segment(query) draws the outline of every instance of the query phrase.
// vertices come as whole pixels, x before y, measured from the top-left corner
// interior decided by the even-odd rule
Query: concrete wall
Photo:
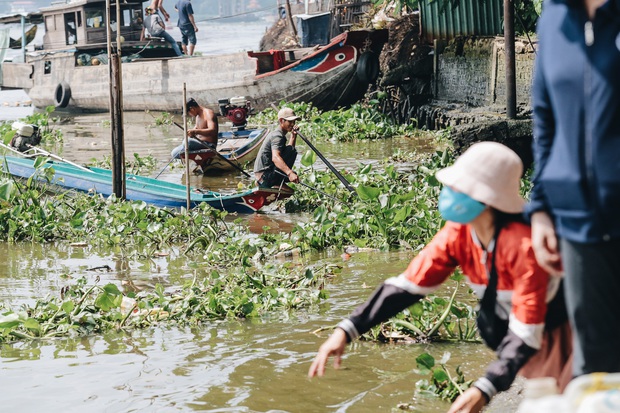
[[[469,104],[471,106],[505,106],[506,98],[506,89],[504,47],[503,38],[458,38],[446,44],[437,43],[436,50],[434,76],[435,100]],[[518,40],[515,46],[516,53],[515,57],[517,84],[517,104],[520,109],[530,108],[530,93],[533,70],[534,54],[529,43]]]

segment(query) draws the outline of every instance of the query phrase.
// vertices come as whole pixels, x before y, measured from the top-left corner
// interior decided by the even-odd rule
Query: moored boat
[[[273,188],[255,188],[236,193],[228,194],[194,188],[190,188],[190,206],[193,207],[205,203],[215,208],[231,212],[248,213],[256,212],[277,200],[290,197],[294,193]],[[110,196],[113,192],[112,179],[112,171],[106,169],[93,167],[87,168],[64,162],[49,161],[40,168],[53,168],[54,172],[51,184],[57,187],[106,196]],[[180,208],[187,206],[187,186],[132,174],[126,174],[126,200],[141,201],[160,207]],[[2,163],[2,170],[14,176],[27,179],[33,176],[39,177],[42,181],[46,181],[45,175],[37,171],[34,159],[5,156]]]
[[[256,52],[243,52],[212,56],[176,57],[170,45],[158,38],[141,41],[140,36],[143,11],[141,2],[129,0],[121,2],[121,21],[109,23],[113,28],[120,30],[123,61],[122,69],[123,103],[124,110],[143,110],[180,111],[179,97],[185,83],[189,95],[205,106],[217,109],[219,99],[230,96],[247,96],[259,111],[283,100],[311,102],[320,109],[327,110],[350,104],[362,97],[369,83],[377,78],[379,69],[378,56],[387,38],[387,30],[345,32],[332,39],[327,45],[310,48]],[[38,17],[44,19],[46,30],[42,49],[27,53],[25,63],[7,62],[2,64],[2,87],[25,89],[34,105],[38,107],[52,106],[107,111],[109,106],[109,69],[107,65],[105,0],[76,0],[67,3],[56,2],[40,11]],[[116,16],[117,1],[112,1],[110,16]]]

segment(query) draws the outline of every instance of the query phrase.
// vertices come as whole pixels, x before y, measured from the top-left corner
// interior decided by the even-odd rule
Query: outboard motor
[[[252,110],[250,102],[243,96],[236,97],[233,97],[229,99],[219,99],[218,102],[221,115],[227,117],[232,123],[234,128],[238,130],[243,130],[247,123],[247,116]]]
[[[21,152],[25,152],[31,148],[39,144],[41,140],[41,137],[39,127],[33,124],[27,124],[20,122],[14,122],[12,125],[12,129],[16,131],[16,132],[9,145],[15,149]]]

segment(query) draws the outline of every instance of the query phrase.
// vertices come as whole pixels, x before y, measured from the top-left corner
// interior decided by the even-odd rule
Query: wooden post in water
[[[110,25],[111,19],[111,0],[106,0],[106,14],[107,44],[108,62],[110,85],[110,108],[112,159],[112,181],[113,191],[117,198],[122,199],[126,198],[124,146],[122,90],[122,74],[120,50],[120,32],[121,26],[120,21],[120,5],[118,0],[116,0],[116,25],[117,29],[116,44],[116,51],[112,51],[112,30]]]
[[[189,140],[187,132],[187,107],[186,103],[187,101],[186,88],[186,84],[184,81],[183,86],[183,101],[182,105],[183,109],[183,127],[185,150],[185,166],[186,186],[187,200],[186,204],[188,213],[191,206],[190,181],[189,166]]]
[[[511,119],[516,119],[516,75],[515,52],[514,4],[512,0],[504,0],[504,29],[505,53],[506,75],[506,96],[507,100],[506,105],[506,109],[507,117]]]

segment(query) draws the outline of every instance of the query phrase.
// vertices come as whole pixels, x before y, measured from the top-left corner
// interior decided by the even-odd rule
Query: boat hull
[[[204,191],[194,188],[190,188],[190,207],[195,207],[205,203],[214,208],[231,212],[248,213],[257,212],[262,208],[280,199],[284,199],[293,196],[291,192],[280,191],[275,188],[257,188],[234,194],[224,194],[211,191]],[[94,194],[99,194],[107,197],[114,193],[112,183],[112,172],[106,169],[90,167],[86,170],[61,162],[48,162],[41,168],[54,168],[54,176],[50,184],[56,187]],[[141,201],[160,207],[179,208],[187,206],[187,188],[182,185],[127,173],[126,182],[126,200]],[[3,168],[9,167],[7,172],[14,176],[22,178],[29,178],[33,176],[40,176],[40,180],[45,181],[44,175],[36,171],[33,160],[6,156]]]
[[[141,111],[145,109],[167,111],[181,111],[180,102],[184,84],[188,94],[204,105],[217,111],[219,99],[235,96],[246,96],[256,110],[262,110],[282,101],[300,101],[313,103],[318,109],[327,110],[350,104],[362,97],[369,83],[360,79],[358,65],[361,54],[365,51],[373,51],[377,57],[388,35],[382,31],[357,31],[344,33],[333,39],[330,44],[318,49],[302,49],[294,51],[281,51],[276,56],[294,56],[293,60],[284,60],[284,66],[278,67],[278,59],[267,52],[243,52],[224,55],[181,58],[139,59],[122,65],[123,103],[124,110]],[[79,51],[64,51],[30,53],[26,63],[3,63],[3,86],[24,88],[36,107],[45,107],[51,105],[59,106],[59,97],[71,96],[65,101],[70,108],[109,111],[109,70],[107,65],[79,66],[75,63]],[[265,61],[271,70],[264,72]]]

